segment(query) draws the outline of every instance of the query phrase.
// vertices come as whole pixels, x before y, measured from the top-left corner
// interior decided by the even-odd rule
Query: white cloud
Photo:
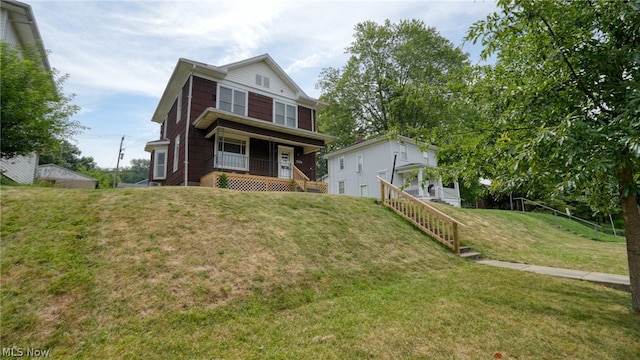
[[[343,51],[352,42],[355,25],[366,20],[382,23],[386,19],[396,22],[402,19],[419,18],[459,46],[469,25],[494,11],[494,2],[479,0],[448,1],[180,1],[48,1],[30,0],[46,48],[51,50],[50,63],[62,73],[71,75],[64,87],[67,92],[77,94],[76,103],[84,109],[75,118],[92,128],[91,135],[128,133],[133,136],[157,127],[150,118],[178,59],[182,57],[217,65],[222,65],[268,52],[309,96],[320,96],[313,88],[323,67],[343,67],[347,58]],[[79,146],[86,156],[111,158],[103,143],[94,139],[80,140]],[[139,99],[135,114],[123,110],[122,99]],[[98,161],[101,166],[109,166],[110,159]]]

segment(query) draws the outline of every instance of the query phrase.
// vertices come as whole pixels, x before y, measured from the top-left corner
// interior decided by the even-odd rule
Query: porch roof
[[[297,138],[314,140],[312,142],[318,144],[322,144],[322,146],[312,145],[315,150],[337,139],[335,136],[320,133],[302,129],[288,127],[261,120],[254,119],[249,117],[239,115],[211,107],[209,107],[193,122],[193,126],[199,129],[205,130],[209,129],[205,137],[210,137],[213,132],[212,125],[215,125],[217,119],[224,120],[228,122],[240,124],[267,131],[271,134],[280,134],[292,136]],[[301,145],[306,145],[301,142]]]
[[[428,167],[430,165],[428,165],[424,163],[411,163],[409,164],[408,164],[396,167],[396,172],[401,173],[405,173],[417,169]]]

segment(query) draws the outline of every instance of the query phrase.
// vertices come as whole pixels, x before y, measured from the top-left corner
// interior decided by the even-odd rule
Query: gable
[[[259,92],[266,92],[271,94],[275,97],[285,97],[294,101],[297,97],[297,89],[293,89],[270,67],[264,62],[251,63],[241,67],[230,69],[225,79],[226,80],[256,89]],[[262,80],[261,84],[257,84],[256,75],[260,76],[258,80]],[[269,81],[264,81],[266,77]]]

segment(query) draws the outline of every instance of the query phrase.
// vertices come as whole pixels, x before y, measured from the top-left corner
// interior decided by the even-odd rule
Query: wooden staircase
[[[458,227],[464,225],[430,205],[401,190],[378,176],[381,186],[381,196],[380,203],[394,210],[398,214],[412,223],[422,230],[428,235],[446,246],[462,257],[473,260],[479,259],[481,254],[473,251],[470,247],[460,245]]]

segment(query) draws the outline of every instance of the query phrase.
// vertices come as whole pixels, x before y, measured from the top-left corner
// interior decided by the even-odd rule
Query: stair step
[[[465,253],[472,252],[473,249],[471,247],[467,246],[461,246],[459,249],[461,254]]]
[[[481,253],[475,252],[467,252],[465,253],[461,253],[460,256],[466,259],[473,260],[479,260],[481,256]]]

